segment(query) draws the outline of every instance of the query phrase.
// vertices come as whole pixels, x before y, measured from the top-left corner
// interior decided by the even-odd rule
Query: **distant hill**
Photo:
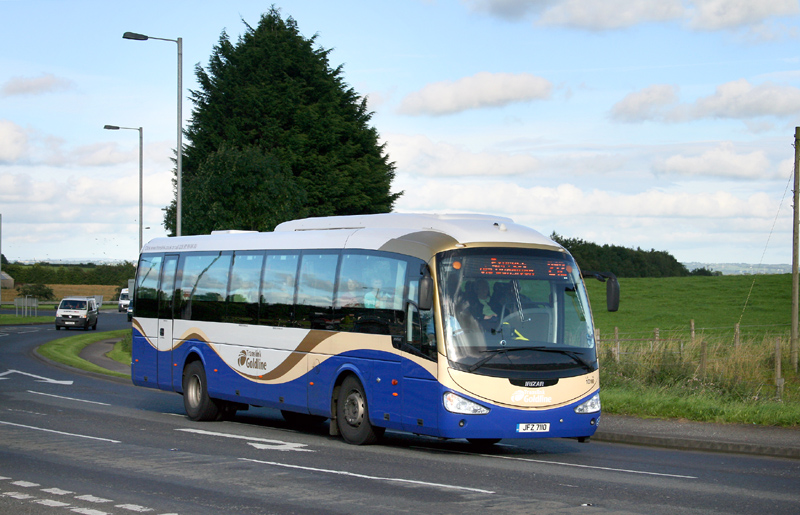
[[[761,264],[761,265],[742,263],[712,263],[684,262],[683,265],[690,271],[701,268],[705,268],[714,272],[720,272],[724,275],[744,275],[767,274],[786,274],[792,272],[791,264]]]

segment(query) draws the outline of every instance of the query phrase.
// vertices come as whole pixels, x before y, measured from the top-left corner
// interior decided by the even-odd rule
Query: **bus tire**
[[[375,428],[370,424],[368,404],[364,389],[359,380],[354,375],[348,375],[344,380],[340,388],[337,403],[337,421],[340,432],[345,442],[355,445],[362,445],[375,443],[383,432],[383,428]]]
[[[196,421],[211,421],[218,420],[220,416],[220,409],[216,402],[208,396],[207,387],[206,374],[201,361],[193,361],[187,365],[184,370],[182,384],[183,388],[184,408],[189,419]]]

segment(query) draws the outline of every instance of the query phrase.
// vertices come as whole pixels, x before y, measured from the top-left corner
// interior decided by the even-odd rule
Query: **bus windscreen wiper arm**
[[[549,352],[562,354],[567,356],[573,359],[577,363],[591,372],[595,370],[591,365],[580,356],[577,352],[564,349],[560,349],[540,346],[538,347],[525,347],[528,349],[534,350],[538,350],[544,352]]]
[[[468,367],[468,372],[472,372],[479,368],[499,354],[503,354],[510,351],[531,350],[540,350],[545,349],[545,347],[537,346],[527,346],[525,347],[504,347],[497,349],[488,349],[482,352],[490,354],[480,359]]]
[[[562,354],[571,358],[577,363],[590,372],[596,370],[577,353],[573,351],[562,349],[551,348],[543,346],[527,346],[525,347],[505,347],[498,349],[488,349],[484,352],[489,354],[480,359],[468,367],[468,372],[472,372],[481,367],[496,356],[511,351],[532,350],[544,352],[549,352]]]

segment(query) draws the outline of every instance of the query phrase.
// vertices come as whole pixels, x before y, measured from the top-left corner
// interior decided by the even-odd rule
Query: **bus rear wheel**
[[[369,421],[369,411],[366,396],[363,387],[358,379],[352,375],[345,378],[341,386],[337,401],[337,421],[340,432],[345,442],[356,445],[374,444],[382,434],[385,428],[374,428]]]
[[[184,371],[182,383],[183,389],[184,406],[188,417],[192,420],[197,421],[207,421],[218,420],[220,416],[220,409],[216,402],[208,396],[205,369],[200,361],[193,361],[187,365]]]

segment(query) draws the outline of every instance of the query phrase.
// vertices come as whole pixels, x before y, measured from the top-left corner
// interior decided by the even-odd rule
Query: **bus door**
[[[178,255],[165,255],[158,291],[158,316],[157,361],[158,381],[159,389],[174,391],[172,382],[173,378],[173,362],[172,358],[173,340],[173,308],[175,292],[175,279],[178,260]]]
[[[441,404],[441,390],[435,376],[437,353],[432,309],[420,311],[415,303],[409,302],[407,306],[407,317],[406,342],[400,349],[405,352],[402,360],[403,392],[402,418],[404,430],[420,434],[436,434],[438,426],[438,408]],[[411,281],[411,291],[414,295],[418,281]]]
[[[164,254],[143,254],[138,262],[136,280],[134,291],[134,309],[132,353],[132,379],[134,384],[154,388],[158,385],[157,369],[158,341],[158,290]]]

